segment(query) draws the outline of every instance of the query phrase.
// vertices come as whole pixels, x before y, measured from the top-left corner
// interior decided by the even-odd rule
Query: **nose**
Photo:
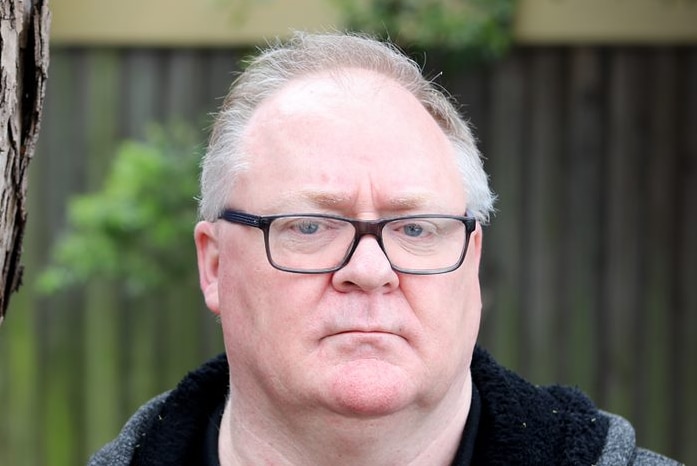
[[[333,274],[332,279],[333,286],[338,290],[344,292],[355,290],[361,290],[365,292],[389,292],[399,287],[399,276],[392,268],[387,257],[374,236],[363,236],[360,240],[347,264]]]

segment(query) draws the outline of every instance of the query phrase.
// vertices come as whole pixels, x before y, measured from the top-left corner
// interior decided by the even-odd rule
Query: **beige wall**
[[[581,42],[604,43],[697,43],[697,1],[693,0],[521,0],[514,31],[519,41],[535,43],[544,42],[555,42],[574,43]]]
[[[333,0],[51,0],[53,15],[52,39],[55,44],[77,44],[222,45],[254,43],[264,39],[285,35],[292,29],[324,30],[341,27],[340,14]],[[697,43],[697,0],[519,0],[520,4],[515,26],[516,39],[520,43],[621,43]]]

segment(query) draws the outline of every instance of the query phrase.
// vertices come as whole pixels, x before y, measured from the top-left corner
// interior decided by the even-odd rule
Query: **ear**
[[[481,225],[478,221],[475,229],[471,234],[467,253],[468,257],[471,254],[473,260],[476,265],[477,271],[479,268],[481,257],[483,237],[483,230]]]
[[[196,247],[200,286],[207,306],[214,314],[220,314],[219,304],[218,283],[219,275],[219,247],[217,234],[217,230],[212,222],[202,221],[196,225],[194,232],[194,238]]]

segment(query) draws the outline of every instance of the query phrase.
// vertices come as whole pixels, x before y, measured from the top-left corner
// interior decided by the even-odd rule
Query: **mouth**
[[[331,360],[344,362],[369,360],[388,361],[394,361],[400,358],[409,343],[405,338],[389,331],[379,330],[351,329],[333,333],[323,338],[320,343],[323,353],[329,356]]]
[[[323,338],[340,337],[351,337],[365,339],[375,338],[392,337],[398,337],[404,339],[404,337],[400,335],[390,331],[379,329],[372,330],[358,329],[350,329],[348,330],[339,331],[328,335]]]

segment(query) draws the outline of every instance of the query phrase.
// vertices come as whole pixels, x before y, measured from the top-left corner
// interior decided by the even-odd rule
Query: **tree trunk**
[[[48,0],[0,0],[0,218],[0,325],[8,307],[10,294],[18,289],[21,283],[22,269],[20,262],[23,234],[26,221],[26,198],[28,167],[36,145],[47,77],[50,15],[48,9]]]

